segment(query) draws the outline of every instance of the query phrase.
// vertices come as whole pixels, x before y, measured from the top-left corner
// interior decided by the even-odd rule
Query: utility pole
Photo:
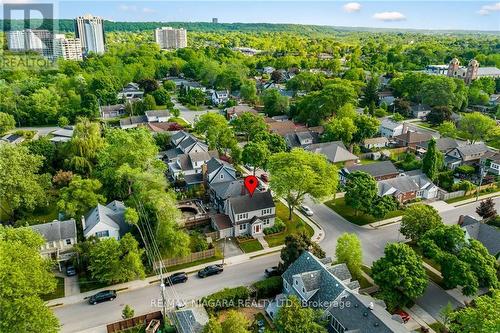
[[[160,264],[160,289],[162,300],[162,305],[163,317],[166,318],[167,314],[167,309],[165,293],[165,284],[163,276],[163,264],[161,260],[160,261],[159,266]]]
[[[486,173],[485,171],[485,167],[482,165],[481,164],[480,171],[480,179],[479,184],[477,188],[476,195],[476,202],[478,201],[479,197],[480,190],[482,183],[484,177]]]

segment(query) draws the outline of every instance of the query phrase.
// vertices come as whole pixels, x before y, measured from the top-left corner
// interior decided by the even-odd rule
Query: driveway
[[[416,300],[416,304],[420,306],[423,309],[436,320],[442,321],[442,318],[440,314],[442,308],[449,303],[455,308],[462,305],[455,298],[451,297],[448,293],[435,283],[433,281],[429,281],[429,283],[425,292],[420,298]]]
[[[188,123],[193,124],[197,120],[200,115],[211,112],[215,113],[219,113],[219,109],[215,108],[210,109],[206,107],[200,111],[196,111],[190,110],[186,107],[178,102],[177,100],[173,99],[172,100],[173,104],[174,102],[174,107],[180,110],[180,117],[186,120]]]

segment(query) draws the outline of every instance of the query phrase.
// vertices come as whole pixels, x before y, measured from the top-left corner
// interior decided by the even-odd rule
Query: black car
[[[186,273],[184,272],[178,272],[180,273],[176,273],[164,279],[164,284],[168,286],[171,285],[181,283],[185,283],[188,279],[188,277]]]
[[[70,265],[66,267],[66,274],[68,277],[73,276],[77,275],[76,274],[76,270],[74,266]]]
[[[216,264],[218,265],[214,265],[208,266],[199,271],[198,274],[199,277],[202,278],[213,275],[219,274],[223,272],[223,266],[220,264]]]
[[[115,299],[116,297],[116,291],[114,290],[105,290],[93,295],[89,298],[89,303],[93,305],[106,301],[110,301]]]
[[[280,275],[280,272],[277,266],[273,266],[265,269],[265,275],[268,277],[276,276]]]

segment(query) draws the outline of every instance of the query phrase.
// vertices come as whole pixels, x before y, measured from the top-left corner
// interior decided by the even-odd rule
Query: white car
[[[301,205],[300,208],[300,209],[305,215],[309,216],[313,216],[314,213],[313,212],[309,207],[305,205]]]

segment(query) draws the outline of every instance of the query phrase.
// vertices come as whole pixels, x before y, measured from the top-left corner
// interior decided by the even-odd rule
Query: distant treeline
[[[107,32],[120,31],[128,31],[135,32],[151,30],[164,26],[170,26],[176,28],[184,28],[190,31],[205,32],[229,32],[233,31],[242,32],[289,32],[301,34],[326,34],[350,31],[385,32],[411,32],[434,33],[465,33],[469,34],[474,33],[489,33],[493,34],[497,32],[462,31],[426,30],[404,29],[394,29],[351,27],[323,26],[311,25],[287,24],[253,23],[224,23],[196,22],[119,22],[105,21],[104,25]],[[52,24],[52,20],[46,20],[43,24],[41,19],[33,19],[30,26],[28,20],[16,20],[6,21],[0,20],[0,24],[3,31],[10,30],[19,30],[27,26],[37,27],[43,29],[48,27]],[[74,22],[70,19],[61,19],[56,21],[55,25],[62,32],[74,32]]]

